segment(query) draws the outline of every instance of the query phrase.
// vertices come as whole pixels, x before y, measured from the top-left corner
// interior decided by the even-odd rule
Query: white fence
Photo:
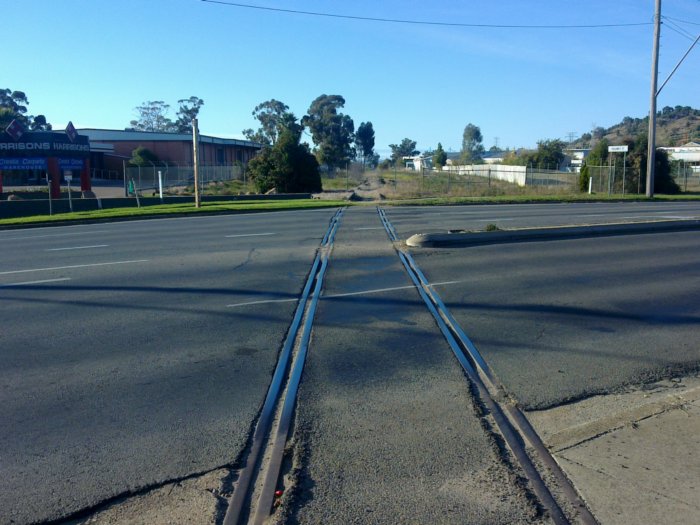
[[[516,184],[521,187],[530,186],[576,186],[578,179],[578,174],[569,172],[563,172],[556,170],[550,170],[534,168],[526,166],[495,164],[483,164],[479,165],[447,166],[441,168],[445,171],[461,175],[470,175],[482,177],[489,180],[494,179]]]

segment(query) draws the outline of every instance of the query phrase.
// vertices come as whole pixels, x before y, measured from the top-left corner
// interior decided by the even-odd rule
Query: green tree
[[[437,168],[442,168],[446,163],[447,159],[447,155],[442,146],[439,142],[437,148],[432,156],[433,166]]]
[[[250,128],[243,130],[243,134],[249,140],[260,143],[266,146],[271,146],[275,144],[281,128],[288,124],[285,120],[289,107],[285,104],[275,99],[271,99],[257,105],[251,114],[260,122],[260,126],[257,131]]]
[[[297,124],[296,127],[279,127],[276,143],[272,146],[263,148],[260,154],[253,158],[248,164],[248,173],[260,192],[265,192],[274,188],[279,192],[289,193],[310,192],[319,192],[322,188],[318,162],[306,144],[300,144],[301,133],[302,127]]]
[[[370,165],[374,157],[375,133],[371,122],[362,122],[359,126],[355,134],[355,140],[356,150],[362,161],[363,166],[367,165],[369,160]]]
[[[483,137],[479,127],[470,123],[465,128],[463,134],[461,158],[461,162],[465,164],[474,164],[482,162],[481,156],[484,152],[483,141]]]
[[[312,135],[313,142],[316,146],[315,152],[319,163],[324,164],[331,169],[345,166],[356,155],[352,145],[354,138],[354,123],[351,117],[337,111],[344,107],[345,99],[339,95],[328,95],[322,94],[311,103],[307,114],[302,118],[302,124],[308,127]]]
[[[396,165],[396,163],[401,161],[403,157],[408,157],[417,155],[421,152],[416,149],[417,142],[412,140],[408,138],[404,138],[400,144],[390,144],[389,146],[392,151],[391,157],[392,161],[392,164]]]
[[[131,159],[129,160],[129,164],[135,166],[153,166],[151,164],[159,161],[158,157],[150,150],[142,146],[139,146],[133,150]]]
[[[160,132],[173,132],[178,130],[175,124],[168,116],[170,106],[162,101],[147,101],[134,109],[138,116],[137,120],[132,120],[130,123],[131,128],[137,131]]]
[[[15,119],[24,129],[34,131],[47,131],[52,129],[51,124],[47,122],[45,115],[32,116],[27,114],[29,102],[25,93],[21,91],[13,91],[6,88],[0,90],[0,131],[7,127]]]
[[[565,157],[564,151],[565,143],[560,140],[557,139],[553,140],[543,140],[538,142],[538,147],[535,153],[529,158],[529,163],[536,167],[548,169],[558,169]]]
[[[671,168],[667,152],[665,150],[657,149],[655,155],[654,193],[665,194],[675,194],[680,192],[680,188],[671,175]],[[642,194],[646,192],[646,176],[647,164],[648,138],[647,134],[641,134],[636,139],[627,157],[629,163],[633,168],[634,172],[641,178],[640,185]]]
[[[52,130],[52,124],[48,123],[44,115],[38,115],[33,118],[30,127],[31,131],[48,131]]]
[[[192,96],[187,99],[182,99],[178,100],[179,107],[174,125],[177,131],[181,133],[192,133],[192,123],[193,119],[197,118],[200,110],[204,103],[203,99],[195,96]]]

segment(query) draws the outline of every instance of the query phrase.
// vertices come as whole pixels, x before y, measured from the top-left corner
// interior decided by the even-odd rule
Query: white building
[[[590,148],[570,148],[564,150],[565,156],[565,162],[572,171],[576,172],[580,172],[583,163],[587,157],[591,150]]]
[[[671,161],[683,161],[689,163],[700,163],[700,143],[694,142],[690,142],[680,147],[662,147],[658,149],[666,150],[669,155]]]

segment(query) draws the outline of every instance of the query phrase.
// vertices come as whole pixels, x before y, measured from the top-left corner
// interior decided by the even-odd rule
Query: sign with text
[[[5,134],[0,134],[0,158],[34,156],[76,158],[88,158],[90,151],[88,136],[76,135],[73,143],[65,133],[53,132],[25,132],[16,140]]]
[[[608,147],[608,151],[609,153],[618,152],[628,152],[628,146],[626,145],[622,145],[620,146],[610,146]]]
[[[47,169],[47,158],[0,158],[0,170],[43,170]]]
[[[66,159],[61,157],[58,161],[60,169],[65,170],[75,170],[79,171],[83,169],[84,165],[83,159],[76,159],[72,158]]]

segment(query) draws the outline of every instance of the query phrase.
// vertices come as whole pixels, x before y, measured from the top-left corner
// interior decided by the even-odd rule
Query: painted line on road
[[[411,284],[410,286],[406,286],[385,288],[338,294],[326,295],[321,296],[325,299],[378,293],[415,288]],[[294,298],[292,299],[279,299],[261,300],[230,304],[225,306],[228,308],[274,303],[296,302],[299,298]],[[440,286],[460,283],[464,281],[446,281],[444,282],[432,283],[431,286]]]
[[[376,289],[353,292],[338,294],[325,295],[321,296],[325,299],[344,297],[362,295],[371,294],[415,288],[412,284],[407,286],[393,287]],[[464,281],[446,281],[444,282],[433,283],[429,286],[440,286],[444,285],[457,284]]]
[[[110,233],[110,230],[95,230],[93,231],[77,232],[57,234],[53,234],[39,235],[20,237],[6,236],[2,236],[4,240],[26,240],[46,238],[51,238],[60,237],[81,235],[101,233]]]
[[[23,273],[60,270],[92,267],[112,265],[141,263],[148,262],[148,260],[130,260],[126,261],[119,261],[99,263],[72,265],[65,266],[18,270],[0,272],[0,275],[5,275]]]
[[[276,233],[274,232],[267,232],[265,233],[241,234],[227,235],[224,237],[229,238],[248,237],[263,236],[267,236],[276,235]]]
[[[298,298],[294,298],[292,299],[277,299],[252,301],[248,302],[230,304],[225,306],[228,308],[253,305],[263,304],[276,303],[294,302],[298,301]]]
[[[15,283],[8,284],[4,284],[0,285],[0,288],[19,286],[32,285],[48,283],[56,282],[65,281],[71,280],[71,278],[58,278],[56,279],[52,279],[32,281]]]
[[[354,228],[355,231],[372,230],[382,230],[385,228],[381,227],[360,227],[358,228]]]
[[[107,247],[110,245],[102,244],[104,245],[91,245],[85,246],[67,247],[57,248],[47,249],[44,251],[56,251],[77,250],[94,248],[98,248]]]

